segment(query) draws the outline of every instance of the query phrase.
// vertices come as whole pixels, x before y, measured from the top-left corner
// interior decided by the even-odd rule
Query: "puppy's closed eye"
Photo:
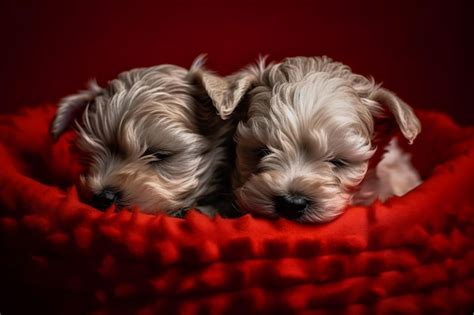
[[[349,163],[346,160],[342,159],[337,158],[329,160],[329,164],[330,163],[336,168],[342,168],[348,166]]]
[[[175,153],[168,151],[161,150],[154,148],[146,148],[148,149],[144,152],[143,157],[151,157],[150,161],[149,159],[149,164],[157,164],[168,159],[174,155]]]
[[[256,150],[255,154],[260,160],[272,153],[272,151],[267,147],[263,147]]]

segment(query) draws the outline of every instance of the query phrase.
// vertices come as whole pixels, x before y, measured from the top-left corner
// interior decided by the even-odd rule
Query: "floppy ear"
[[[86,107],[96,96],[100,94],[102,90],[95,81],[90,81],[88,90],[81,91],[77,94],[68,96],[64,98],[59,102],[58,109],[55,116],[51,126],[51,132],[53,139],[57,140],[60,135],[69,127],[76,117],[77,117],[83,112]]]
[[[242,73],[233,75],[226,77],[221,77],[206,71],[199,71],[196,76],[209,96],[222,119],[228,119],[238,105],[242,98],[251,87],[253,80],[254,82],[253,76]]]
[[[421,126],[420,122],[414,113],[411,107],[403,101],[392,92],[384,88],[378,87],[370,94],[369,98],[379,104],[384,110],[388,110],[393,116],[399,128],[404,136],[410,144],[412,144],[417,135],[421,132]]]

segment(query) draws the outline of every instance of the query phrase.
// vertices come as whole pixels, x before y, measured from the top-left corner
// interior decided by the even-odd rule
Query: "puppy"
[[[405,183],[398,181],[399,188],[380,188],[376,168],[391,137],[392,126],[398,126],[405,138],[411,143],[421,130],[420,123],[410,107],[394,94],[376,83],[372,79],[353,73],[348,66],[325,57],[297,57],[286,59],[280,63],[266,66],[263,60],[258,66],[252,66],[234,75],[234,98],[223,100],[227,112],[238,111],[242,119],[235,134],[236,148],[236,160],[233,186],[237,202],[242,212],[252,212],[273,217],[279,216],[302,222],[327,222],[339,215],[348,204],[368,204],[383,192],[400,191],[404,193],[418,184],[420,179],[415,175]],[[407,169],[409,173],[415,169]]]
[[[103,89],[93,82],[88,90],[65,98],[61,101],[51,129],[53,137],[57,138],[76,120],[77,145],[87,158],[87,171],[80,177],[80,191],[96,208],[105,209],[115,203],[118,207],[137,206],[144,212],[153,213],[159,211],[177,215],[183,209],[196,206],[219,193],[219,189],[225,186],[226,163],[231,129],[229,121],[224,121],[216,114],[217,110],[206,85],[207,81],[218,77],[203,68],[203,58],[199,57],[189,70],[173,65],[162,65],[123,72]]]

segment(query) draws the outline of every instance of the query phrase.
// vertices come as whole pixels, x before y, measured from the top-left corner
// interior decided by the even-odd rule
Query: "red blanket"
[[[54,145],[48,136],[48,127],[54,112],[54,106],[44,106],[13,116],[0,116],[0,186],[1,282],[0,313],[5,314],[84,314],[361,314],[373,312],[383,314],[472,313],[474,301],[474,129],[459,127],[443,114],[428,112],[417,112],[423,124],[423,132],[413,146],[406,148],[413,153],[413,162],[423,177],[425,183],[403,197],[365,207],[351,207],[338,220],[322,225],[304,225],[284,220],[257,219],[247,215],[239,219],[208,218],[192,210],[185,219],[142,214],[138,212],[103,213],[79,201],[73,185],[80,169],[70,150],[71,133]]]

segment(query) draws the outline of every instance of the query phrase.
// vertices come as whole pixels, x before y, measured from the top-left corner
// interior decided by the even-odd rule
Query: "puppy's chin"
[[[329,205],[325,206],[312,207],[306,210],[304,215],[296,221],[303,223],[322,223],[330,221],[336,218],[343,213],[345,208],[347,205],[347,200],[339,197],[339,200],[334,200],[334,203]]]
[[[279,218],[275,211],[270,197],[266,196],[262,192],[257,190],[252,184],[248,184],[236,189],[235,192],[236,201],[240,211],[244,213],[250,213],[259,215],[264,216],[270,218]]]
[[[186,189],[192,189],[192,184],[190,188],[182,183],[181,188],[183,189],[173,191],[156,183],[153,178],[145,179],[144,177],[137,181],[115,180],[100,178],[91,174],[81,175],[77,186],[80,199],[84,202],[89,204],[101,210],[105,210],[113,205],[111,203],[102,207],[98,206],[97,201],[97,197],[105,187],[112,187],[121,192],[121,198],[113,202],[114,207],[129,209],[137,207],[144,213],[156,213],[161,212],[171,215],[178,214],[182,209],[194,206],[195,200]],[[103,185],[104,180],[109,185]]]
[[[348,198],[338,198],[326,206],[312,206],[305,210],[304,214],[299,218],[293,220],[293,221],[303,223],[322,223],[330,221],[341,215],[348,204]],[[244,186],[236,191],[237,202],[241,211],[245,213],[249,213],[274,219],[281,217],[277,213],[273,205],[269,200],[262,204],[258,204],[252,198],[254,195],[249,196],[243,192],[247,189]]]
[[[129,209],[138,208],[141,212],[146,213],[152,214],[157,213],[165,213],[169,215],[177,214],[184,209],[188,208],[192,206],[181,203],[175,201],[169,200],[164,199],[162,195],[154,195],[150,193],[147,193],[147,199],[137,198],[128,198],[115,203],[114,204],[115,209]],[[79,191],[79,196],[81,200],[95,207],[97,207],[94,203],[94,194],[90,188],[80,188]],[[100,210],[107,210],[105,209],[97,208]]]

